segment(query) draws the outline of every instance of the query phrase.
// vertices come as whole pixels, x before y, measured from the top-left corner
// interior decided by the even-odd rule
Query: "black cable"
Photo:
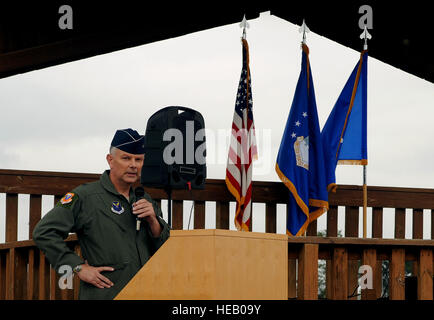
[[[192,212],[195,202],[193,199],[193,196],[190,182],[188,183],[191,199],[192,197],[192,204],[190,212],[188,225],[187,230],[191,229],[190,228],[190,224]]]
[[[187,230],[189,230],[190,224],[191,216],[195,201],[193,200],[190,212],[189,223],[188,221],[188,226]]]
[[[354,297],[362,295],[360,294],[355,294],[357,290],[359,287],[359,285],[357,285],[354,290],[352,294],[346,298],[351,298]]]

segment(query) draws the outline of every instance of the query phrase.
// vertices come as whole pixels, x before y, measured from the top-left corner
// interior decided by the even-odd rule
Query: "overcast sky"
[[[107,168],[105,157],[115,130],[130,127],[144,134],[148,117],[165,106],[178,105],[192,108],[202,113],[207,130],[208,178],[224,179],[228,146],[228,138],[233,116],[235,99],[241,68],[241,30],[237,23],[209,30],[60,65],[6,78],[0,80],[0,103],[2,110],[0,121],[0,169],[10,169],[100,173]],[[434,84],[414,76],[370,57],[368,63],[368,185],[383,186],[434,188],[434,150],[432,143],[434,128],[432,121],[434,114]],[[277,153],[289,112],[301,64],[301,56],[299,27],[273,15],[263,14],[257,19],[251,20],[247,35],[250,48],[250,63],[253,98],[253,110],[259,150],[259,161],[254,165],[253,180],[279,181],[274,169]],[[322,30],[312,30],[307,36],[320,125],[322,128],[338,96],[359,58],[360,53],[319,35]],[[362,184],[362,166],[337,166],[337,184]],[[0,199],[0,235],[4,234],[4,194]],[[325,216],[320,218],[320,224],[325,225]]]

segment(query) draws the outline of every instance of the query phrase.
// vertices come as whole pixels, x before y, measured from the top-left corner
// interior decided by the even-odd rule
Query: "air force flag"
[[[321,133],[323,146],[328,189],[332,190],[336,188],[336,181],[335,172],[337,164],[367,165],[367,61],[368,55],[367,51],[362,51],[358,62],[346,83],[331,112]]]
[[[302,44],[302,66],[292,104],[277,158],[276,171],[279,177],[289,190],[289,197],[287,217],[287,234],[292,235],[302,235],[310,222],[316,219],[328,209],[328,193],[326,187],[326,180],[323,155],[323,151],[319,127],[315,96],[314,89],[308,56],[309,50],[307,46]]]

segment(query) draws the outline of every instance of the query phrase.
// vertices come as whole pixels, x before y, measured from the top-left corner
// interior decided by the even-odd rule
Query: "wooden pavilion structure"
[[[215,3],[206,7],[180,4],[165,9],[162,4],[137,5],[101,2],[72,2],[74,25],[73,30],[62,30],[58,27],[60,0],[28,3],[0,4],[0,77],[4,78],[25,72],[182,35],[240,21],[244,13],[249,20],[255,18],[265,10],[299,25],[305,17],[311,30],[356,50],[360,50],[359,30],[356,22],[359,18],[358,9],[364,3],[355,1],[346,3],[326,2],[313,8],[302,4],[291,4],[290,9],[271,2],[263,6]],[[380,299],[386,291],[390,300],[413,299],[433,300],[434,190],[409,188],[368,187],[368,207],[372,208],[371,238],[363,239],[359,237],[359,210],[362,205],[362,188],[358,186],[340,185],[336,194],[330,193],[330,209],[327,213],[327,226],[326,237],[317,237],[317,223],[310,224],[306,237],[288,238],[288,299],[318,299],[318,262],[325,259],[327,267],[326,299],[348,299],[357,285],[357,272],[359,264],[368,264],[374,267],[374,289],[362,290],[361,299]],[[41,217],[42,197],[53,196],[55,203],[65,193],[82,183],[96,180],[98,175],[73,173],[0,170],[0,192],[6,195],[6,242],[0,245],[0,299],[73,299],[77,297],[77,282],[72,290],[60,290],[57,285],[58,277],[31,239],[33,228]],[[434,29],[429,24],[429,11],[422,2],[418,5],[413,1],[410,8],[373,3],[374,21],[373,39],[370,43],[370,56],[434,83],[434,63],[421,40]],[[222,180],[207,180],[205,190],[192,192],[176,191],[173,195],[173,229],[183,229],[183,201],[194,200],[194,229],[205,228],[205,204],[210,201],[216,204],[216,229],[229,229],[229,203],[233,200]],[[277,206],[286,203],[286,190],[283,184],[256,181],[253,188],[253,203],[265,203],[265,232],[275,233],[277,229]],[[29,195],[29,239],[18,241],[18,199],[21,194]],[[383,238],[385,208],[393,208],[394,224],[394,239]],[[345,232],[344,237],[338,237],[338,207],[344,208]],[[411,240],[405,237],[407,210],[411,210],[412,224]],[[381,268],[384,261],[388,261],[388,288],[383,288]],[[154,199],[165,200],[165,193],[157,189],[147,189]],[[66,242],[80,254],[75,235],[71,235]],[[424,224],[431,229],[431,240],[423,239]],[[406,262],[411,264],[410,274],[406,273]],[[429,212],[429,221],[424,220],[424,213]],[[390,18],[405,16],[398,22]]]

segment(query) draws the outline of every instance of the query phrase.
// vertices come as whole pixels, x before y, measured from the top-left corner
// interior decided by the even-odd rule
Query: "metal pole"
[[[367,236],[367,178],[366,180],[367,172],[367,166],[365,165],[363,165],[363,237],[366,238]]]
[[[367,166],[363,164],[363,237],[366,238],[367,236],[367,184]],[[367,27],[365,24],[363,33],[360,35],[360,39],[364,39],[364,45],[363,49],[367,51],[368,47],[367,40],[372,38],[367,29]]]

